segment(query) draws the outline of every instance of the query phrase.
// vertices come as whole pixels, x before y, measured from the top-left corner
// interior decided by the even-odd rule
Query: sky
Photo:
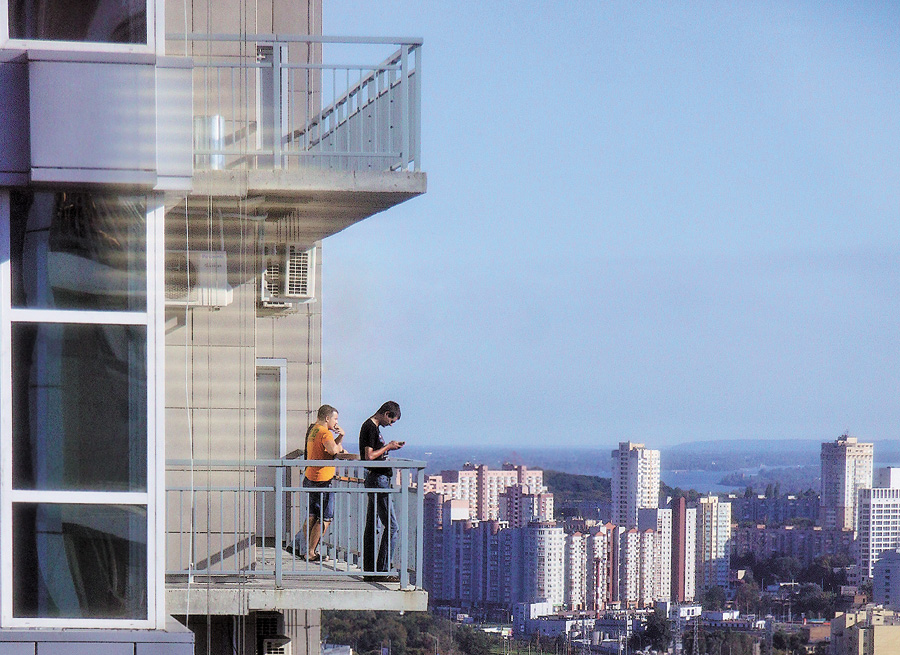
[[[339,407],[344,425],[364,420],[387,398],[400,402],[404,418],[386,435],[423,446],[600,447],[631,439],[655,447],[714,439],[834,439],[846,431],[865,439],[900,439],[900,3],[691,3],[324,0],[324,31],[327,35],[423,37],[422,156],[429,192],[325,239],[323,263],[323,401]]]

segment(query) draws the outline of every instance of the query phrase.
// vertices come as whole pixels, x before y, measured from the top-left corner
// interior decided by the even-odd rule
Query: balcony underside
[[[189,208],[206,213],[208,199],[212,197],[214,208],[225,212],[242,213],[271,220],[289,217],[300,219],[300,228],[304,233],[295,236],[312,242],[336,233],[355,223],[424,193],[426,189],[426,174],[421,172],[340,171],[316,169],[295,170],[195,171],[193,179],[193,189],[188,197]]]
[[[186,582],[166,582],[166,611],[171,615],[200,614],[223,615],[244,615],[253,610],[289,610],[293,609],[423,611],[427,609],[427,592],[421,589],[401,590],[399,583],[374,583],[352,578],[323,576],[284,580],[284,588],[274,589],[270,579],[206,578],[198,576],[190,586]]]

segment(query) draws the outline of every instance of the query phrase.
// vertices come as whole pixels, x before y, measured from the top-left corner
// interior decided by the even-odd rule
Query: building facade
[[[855,509],[859,489],[872,487],[873,475],[874,447],[872,443],[860,443],[857,438],[845,434],[833,442],[826,442],[821,444],[821,483],[819,525],[827,529],[844,529],[855,530]]]
[[[716,496],[700,497],[696,517],[696,592],[701,593],[710,587],[717,586],[727,589],[729,581],[731,542],[731,503],[721,502]]]
[[[375,39],[369,45],[386,53],[341,89],[331,84],[338,71],[324,60],[320,2],[273,2],[263,17],[241,3],[91,2],[1,1],[0,8],[0,326],[5,347],[0,355],[0,556],[6,563],[0,581],[0,652],[182,652],[214,650],[257,652],[262,637],[288,637],[296,653],[318,653],[318,615],[326,603],[308,582],[310,573],[280,549],[301,527],[305,494],[290,476],[301,468],[285,461],[321,403],[321,283],[323,239],[425,191],[425,176],[418,168],[419,41]],[[343,608],[423,609],[426,598],[403,563],[394,566],[405,587],[340,582],[338,568],[317,571],[333,580],[332,606]],[[243,575],[267,580],[251,594],[237,582]],[[422,546],[413,541],[398,556],[407,560]],[[248,626],[244,639],[234,639],[237,624]],[[178,627],[169,616],[179,617],[196,635]]]
[[[621,442],[616,450],[612,451],[612,478],[611,482],[613,513],[612,522],[618,526],[633,527],[638,526],[638,509],[654,509],[658,507],[660,483],[660,451],[645,448],[643,444],[628,442]]]
[[[859,570],[862,576],[872,577],[875,563],[883,553],[900,547],[900,488],[888,488],[860,489],[858,495],[858,511],[857,550]]]

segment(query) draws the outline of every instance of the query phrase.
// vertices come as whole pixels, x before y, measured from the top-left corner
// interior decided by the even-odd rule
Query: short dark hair
[[[334,407],[326,404],[324,404],[318,409],[317,414],[317,420],[324,421],[328,419],[331,415],[337,411]]]
[[[387,401],[381,406],[376,414],[384,415],[399,421],[401,416],[401,412],[399,404],[393,401]]]

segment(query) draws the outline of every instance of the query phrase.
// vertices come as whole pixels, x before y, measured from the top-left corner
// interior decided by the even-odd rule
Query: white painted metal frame
[[[256,358],[256,368],[278,369],[279,373],[279,457],[285,457],[287,451],[287,360],[283,358]]]
[[[147,312],[67,311],[11,308],[10,229],[10,193],[0,189],[0,568],[0,628],[114,628],[157,629],[165,626],[164,560],[165,556],[164,347],[164,312],[160,311],[164,297],[164,200],[161,194],[148,195],[146,211]],[[142,492],[63,491],[17,490],[12,489],[12,371],[11,330],[13,322],[68,323],[119,325],[145,325],[147,342],[147,490]],[[13,546],[12,523],[13,504],[23,502],[50,504],[78,504],[133,505],[147,507],[147,595],[148,613],[146,619],[39,618],[17,618],[13,616]]]
[[[54,50],[84,52],[113,52],[136,53],[153,53],[164,54],[164,0],[145,0],[147,7],[147,27],[146,44],[129,44],[86,42],[24,39],[13,39],[9,37],[9,0],[0,0],[0,48]]]

